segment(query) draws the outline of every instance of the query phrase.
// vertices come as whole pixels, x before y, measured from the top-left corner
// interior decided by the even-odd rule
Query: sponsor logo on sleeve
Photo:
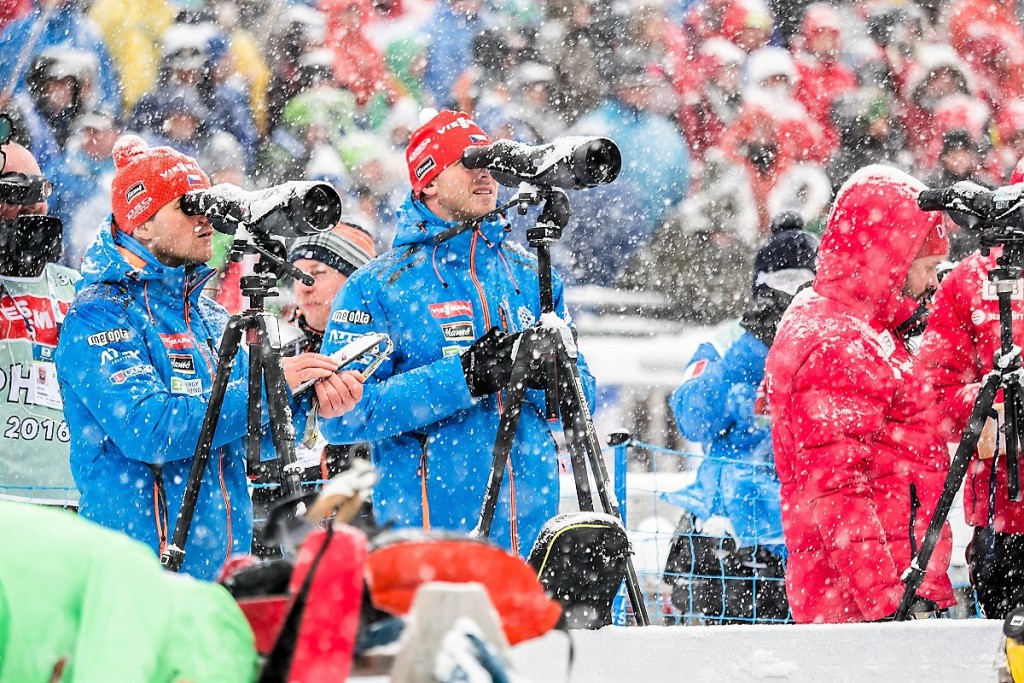
[[[147,191],[143,182],[137,182],[128,189],[125,194],[125,199],[127,203],[129,203],[138,196]]]
[[[372,315],[367,312],[343,309],[339,309],[332,314],[331,319],[334,322],[361,325],[371,324],[373,320]]]
[[[445,358],[453,356],[460,355],[464,347],[460,346],[446,346],[442,348],[443,357]]]
[[[154,372],[153,366],[147,364],[145,365],[138,365],[130,367],[112,374],[110,377],[110,383],[117,385],[123,384],[126,380],[137,375],[146,374]]]
[[[170,384],[171,394],[179,395],[200,396],[203,392],[203,387],[200,379],[185,379],[178,377],[172,377]]]
[[[476,336],[473,322],[454,322],[452,323],[446,323],[441,325],[444,339],[448,341],[473,341]]]
[[[685,382],[696,378],[703,374],[709,362],[708,359],[703,359],[694,362],[688,365],[684,373],[683,382]]]
[[[468,301],[450,301],[432,304],[428,306],[431,316],[437,319],[442,319],[458,317],[473,317],[473,311],[472,304]]]
[[[194,347],[194,340],[188,333],[160,333],[159,335],[163,343],[166,348],[176,350]]]
[[[436,167],[436,162],[432,156],[428,156],[415,168],[414,173],[417,179],[420,180],[432,169]]]
[[[178,372],[189,374],[196,374],[195,362],[194,357],[190,354],[168,354],[172,369]]]
[[[123,328],[117,328],[100,332],[87,337],[87,343],[91,346],[104,346],[108,344],[124,341],[131,339],[131,331]]]

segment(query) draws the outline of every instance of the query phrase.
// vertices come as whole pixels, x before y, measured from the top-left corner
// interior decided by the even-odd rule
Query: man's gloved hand
[[[759,293],[744,312],[741,319],[741,326],[752,334],[767,347],[771,347],[779,323],[793,297],[777,290],[771,290],[766,293]]]
[[[472,396],[479,397],[498,392],[506,387],[510,380],[513,361],[512,348],[520,333],[509,335],[501,331],[496,327],[492,327],[487,333],[479,338],[461,354],[461,361],[468,388]]]

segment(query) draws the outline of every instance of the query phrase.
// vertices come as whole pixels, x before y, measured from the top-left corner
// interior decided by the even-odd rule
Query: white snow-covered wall
[[[576,657],[570,675],[566,677],[568,644],[564,633],[556,632],[518,646],[512,650],[516,671],[533,683],[678,683],[761,681],[812,682],[948,682],[966,683],[995,681],[994,659],[1000,642],[1001,621],[975,620],[930,620],[906,623],[826,625],[606,628],[596,631],[572,631]]]

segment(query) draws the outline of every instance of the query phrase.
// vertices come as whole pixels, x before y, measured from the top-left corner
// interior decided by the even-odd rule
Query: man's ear
[[[153,224],[152,219],[150,219],[137,226],[131,236],[137,239],[147,240],[152,237]]]
[[[425,198],[432,197],[436,196],[437,192],[436,178],[428,183],[421,191],[421,198]]]

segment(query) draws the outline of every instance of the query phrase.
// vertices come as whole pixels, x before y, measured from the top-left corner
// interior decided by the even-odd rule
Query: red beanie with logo
[[[460,160],[463,152],[467,147],[488,145],[491,141],[487,135],[466,113],[444,110],[435,115],[412,134],[406,154],[410,180],[415,195],[419,196],[423,188],[448,166]]]
[[[116,141],[112,155],[116,166],[111,191],[112,210],[116,226],[120,231],[130,235],[140,225],[146,222],[165,205],[190,191],[210,188],[210,180],[194,159],[167,146],[151,147],[140,137],[133,135],[124,135]]]

